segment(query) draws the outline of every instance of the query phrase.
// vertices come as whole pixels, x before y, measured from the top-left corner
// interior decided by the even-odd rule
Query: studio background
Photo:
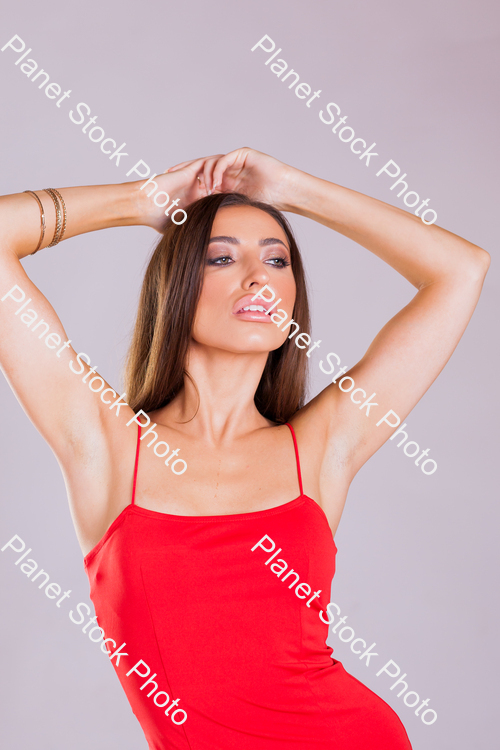
[[[87,2],[74,5],[48,0],[42,4],[22,2],[2,9],[0,47],[17,33],[32,50],[29,55],[72,97],[59,108],[13,64],[18,56],[10,50],[0,53],[1,192],[126,181],[125,172],[141,158],[157,173],[180,161],[248,145],[303,170],[402,207],[389,178],[364,165],[317,116],[329,101],[337,102],[358,136],[377,144],[378,166],[393,158],[421,198],[430,197],[441,226],[489,250],[493,261],[477,310],[449,364],[406,420],[408,434],[439,463],[436,473],[428,477],[390,440],[364,467],[353,482],[336,540],[339,551],[332,595],[358,636],[377,644],[378,660],[367,667],[333,634],[334,657],[398,711],[415,750],[491,750],[497,738],[498,507],[497,494],[498,406],[497,309],[498,163],[498,7],[493,1],[354,2],[262,0],[248,2]],[[14,566],[14,552],[0,553],[2,592],[0,711],[4,747],[31,750],[146,749],[144,737],[107,658],[68,617],[69,606],[57,607]],[[22,261],[29,275],[54,306],[76,351],[86,351],[108,382],[118,388],[146,262],[158,235],[146,228],[126,228],[79,236]],[[378,331],[415,293],[414,287],[369,252],[318,223],[288,214],[304,255],[309,282],[314,339],[322,339],[321,349],[311,355],[311,397],[331,381],[319,369],[319,360],[332,350],[349,366],[358,361]],[[91,601],[58,463],[1,378],[1,492],[0,547],[16,533],[33,549],[31,555],[71,597],[71,604]],[[266,54],[249,50],[266,34],[275,41],[282,57],[322,97],[309,108],[264,65]],[[108,135],[131,156],[117,168],[68,117],[78,102],[86,102]],[[389,659],[396,661],[410,686],[439,714],[435,724],[426,727],[389,687],[395,680],[375,672]],[[199,612],[200,659],[203,653],[203,612]]]

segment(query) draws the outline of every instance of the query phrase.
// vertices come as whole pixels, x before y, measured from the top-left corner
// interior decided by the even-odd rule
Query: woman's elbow
[[[479,247],[476,247],[474,260],[472,266],[472,272],[477,280],[481,282],[483,281],[488,271],[491,261],[491,257],[489,253],[485,250]]]
[[[466,254],[450,268],[450,274],[460,286],[464,284],[468,285],[472,283],[473,285],[482,284],[489,268],[491,258],[489,253],[480,247],[473,245],[469,245]]]

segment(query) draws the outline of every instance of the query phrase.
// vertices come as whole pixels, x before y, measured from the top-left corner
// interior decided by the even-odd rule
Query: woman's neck
[[[217,445],[229,442],[250,431],[267,426],[271,423],[259,413],[255,405],[254,397],[268,357],[268,352],[242,353],[235,353],[198,345],[192,341],[188,355],[186,368],[190,377],[185,376],[183,389],[170,404],[154,413],[154,421],[170,425],[198,439]]]

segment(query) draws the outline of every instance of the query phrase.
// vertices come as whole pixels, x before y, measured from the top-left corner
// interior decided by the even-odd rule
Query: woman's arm
[[[64,343],[68,337],[54,309],[29,278],[20,260],[30,255],[37,245],[40,234],[40,209],[32,194],[22,193],[0,197],[0,318],[3,334],[0,345],[0,364],[17,397],[32,421],[60,458],[64,459],[67,452],[73,452],[76,444],[85,439],[96,420],[96,400],[88,388],[83,388],[69,367],[69,363],[75,360],[76,353],[70,345],[58,354],[51,348],[58,338]],[[60,189],[67,208],[67,223],[65,239],[79,234],[109,227],[139,223],[135,210],[135,197],[130,185],[108,185]],[[55,210],[51,198],[43,191],[36,191],[45,210],[46,229],[41,251],[51,242],[55,227]],[[58,246],[45,252],[60,252],[63,246]],[[86,416],[84,430],[79,415]],[[52,340],[44,341],[51,334],[55,334]],[[68,284],[76,284],[75,280],[68,279]]]
[[[111,508],[112,494],[110,490],[115,483],[119,468],[112,463],[117,447],[127,454],[122,419],[113,418],[108,406],[82,380],[91,368],[81,360],[82,366],[77,360],[78,345],[63,346],[70,339],[51,304],[30,279],[20,261],[36,249],[40,234],[40,209],[32,195],[23,193],[0,197],[0,324],[2,332],[0,339],[0,365],[11,387],[26,413],[57,456],[65,477],[78,538],[85,553],[100,538],[119,510]],[[67,226],[64,238],[103,228],[139,223],[134,194],[129,185],[110,185],[60,189],[67,208]],[[55,207],[49,195],[43,191],[36,191],[45,209],[46,229],[42,248],[51,242],[55,226]],[[46,250],[39,249],[35,262],[42,260],[43,254],[65,252],[62,244]],[[65,283],[75,287],[79,280],[70,278]],[[103,397],[107,400],[113,395],[111,390]],[[32,260],[27,259],[26,266],[28,271]]]
[[[348,237],[369,250],[393,267],[419,290],[437,282],[463,279],[478,274],[483,280],[489,266],[489,254],[481,248],[454,234],[435,225],[427,225],[419,218],[413,214],[368,196],[294,169],[292,188],[290,192],[293,202],[284,209],[313,219]]]
[[[359,193],[304,173],[294,172],[292,178],[294,187],[290,192],[294,199],[287,209],[313,219],[352,239],[378,256],[406,278],[418,291],[411,301],[385,325],[375,338],[363,358],[346,373],[369,394],[376,392],[377,411],[367,419],[366,410],[357,409],[348,395],[340,393],[336,385],[329,386],[317,399],[318,411],[331,402],[335,407],[335,418],[327,433],[340,434],[352,476],[389,437],[393,428],[384,422],[376,428],[376,422],[390,410],[396,412],[402,422],[442,370],[458,343],[475,309],[489,265],[490,256],[486,251],[462,238],[435,225],[425,225],[417,216]],[[387,419],[395,425],[395,416]]]
[[[447,362],[466,328],[477,302],[489,264],[489,254],[475,245],[435,225],[426,225],[416,216],[380,201],[297,170],[257,151],[243,147],[220,158],[214,157],[194,162],[208,189],[237,190],[253,198],[274,204],[277,208],[311,218],[354,240],[384,260],[413,284],[418,291],[409,304],[390,320],[378,334],[362,359],[347,373],[368,396],[375,392],[377,408],[361,408],[333,384],[327,387],[293,419],[303,453],[311,457],[304,476],[327,512],[333,528],[337,525],[350,481],[362,465],[389,437],[393,428],[385,423],[375,426],[378,420],[392,409],[403,420],[429,387]]]
[[[142,223],[140,219],[137,192],[134,188],[135,183],[62,188],[60,192],[66,204],[68,219],[63,241],[73,236],[106,228]],[[19,260],[32,254],[38,242],[40,234],[40,209],[34,197],[28,193],[20,193],[0,197],[0,252],[3,259],[8,252]],[[44,190],[36,191],[44,207],[46,226],[45,236],[40,251],[50,243],[54,234],[56,215],[52,200]]]
[[[97,542],[121,508],[113,505],[120,493],[115,491],[119,482],[124,482],[123,503],[128,502],[130,457],[133,453],[136,434],[124,426],[133,413],[129,407],[122,407],[117,419],[117,408],[109,410],[114,399],[112,389],[102,398],[87,387],[93,375],[83,381],[90,368],[83,360],[77,361],[78,346],[64,345],[69,339],[53,307],[29,278],[20,260],[34,252],[40,237],[40,209],[33,195],[23,193],[0,197],[0,365],[8,381],[26,413],[56,454],[64,472],[80,543],[87,551]],[[67,208],[67,225],[64,238],[109,227],[145,225],[160,229],[165,219],[163,213],[140,187],[145,181],[134,183],[59,189]],[[199,184],[189,170],[183,170],[181,174],[157,176],[159,187],[175,197],[180,197],[184,206],[200,193]],[[52,200],[45,191],[36,191],[45,209],[46,228],[42,249],[50,243],[54,234],[56,213]],[[48,253],[65,252],[61,244],[47,250],[40,249],[34,262],[39,262]],[[75,287],[79,280],[69,278],[66,283]]]

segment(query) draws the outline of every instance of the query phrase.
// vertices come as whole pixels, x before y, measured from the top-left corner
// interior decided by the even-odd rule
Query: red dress
[[[257,512],[215,516],[179,516],[148,510],[134,504],[140,442],[138,438],[132,500],[84,560],[99,626],[103,629],[110,657],[133,710],[152,750],[412,750],[400,718],[382,699],[345,671],[341,663],[332,658],[332,649],[325,644],[329,629],[318,614],[326,609],[335,568],[336,547],[325,514],[315,501],[303,494],[296,438],[290,425],[294,442],[301,495],[284,505]]]

